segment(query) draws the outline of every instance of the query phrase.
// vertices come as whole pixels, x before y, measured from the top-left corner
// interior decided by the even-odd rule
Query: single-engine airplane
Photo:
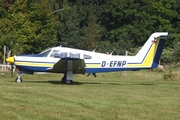
[[[15,65],[18,70],[17,78],[14,81],[19,83],[22,82],[20,75],[24,73],[25,74],[32,74],[35,72],[47,72],[58,73],[62,73],[65,75],[61,78],[62,82],[68,84],[72,84],[73,80],[73,74],[93,74],[96,78],[96,73],[104,72],[125,71],[131,70],[133,71],[142,69],[146,69],[157,68],[159,64],[160,57],[164,46],[165,40],[168,36],[168,32],[154,32],[149,38],[144,45],[140,50],[135,56],[122,56],[110,55],[102,53],[98,53],[94,51],[89,51],[83,50],[64,47],[54,47],[46,50],[38,54],[26,55],[15,55],[14,57],[10,57],[5,60],[10,63]]]

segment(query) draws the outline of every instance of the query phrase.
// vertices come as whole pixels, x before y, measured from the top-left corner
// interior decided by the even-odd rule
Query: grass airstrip
[[[85,75],[74,75],[74,85],[65,85],[60,82],[62,75],[56,74],[44,74],[26,75],[22,75],[23,83],[14,83],[15,75],[12,79],[10,72],[6,72],[0,71],[0,119],[3,120],[180,120],[180,67],[172,68],[174,69],[169,68],[163,72],[146,70],[140,71],[136,71],[118,72],[97,74],[95,79],[92,74],[88,77]]]

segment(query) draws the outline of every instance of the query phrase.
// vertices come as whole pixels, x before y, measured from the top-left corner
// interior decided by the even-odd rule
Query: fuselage
[[[17,68],[21,71],[41,72],[46,72],[48,68],[52,68],[55,63],[58,62],[61,58],[65,58],[65,57],[82,59],[84,60],[86,65],[85,70],[86,68],[86,73],[92,73],[105,72],[109,72],[125,70],[129,70],[135,69],[133,70],[138,70],[139,68],[135,67],[137,68],[128,67],[128,64],[134,63],[138,63],[140,61],[138,60],[133,56],[122,56],[112,55],[83,50],[70,48],[62,47],[55,47],[48,49],[38,54],[34,55],[19,55],[14,57],[15,59],[15,64]]]
[[[135,56],[119,56],[106,54],[102,53],[98,53],[93,51],[89,51],[83,50],[64,47],[54,47],[46,50],[38,54],[34,55],[20,55],[12,57],[7,58],[6,61],[10,63],[15,65],[18,70],[18,76],[15,80],[17,83],[22,82],[21,76],[19,75],[23,73],[28,74],[32,74],[35,72],[46,72],[59,73],[63,73],[64,75],[61,80],[62,82],[67,84],[71,84],[73,80],[73,74],[81,74],[90,73],[88,74],[89,76],[91,72],[96,78],[96,73],[103,72],[108,72],[134,70],[146,69],[157,68],[159,64],[159,62],[163,48],[165,43],[165,39],[163,38],[167,38],[168,34],[167,32],[154,32],[149,38],[143,46]]]
[[[135,70],[146,69],[157,68],[159,64],[159,62],[166,38],[168,37],[168,33],[166,32],[154,32],[148,39],[143,46],[135,56],[124,56],[110,55],[108,54],[91,51],[76,49],[64,47],[54,47],[46,50],[38,54],[34,55],[19,55],[12,57],[7,58],[6,61],[12,64],[15,64],[16,68],[19,70],[18,74],[24,73],[31,74],[35,72],[45,72],[64,73],[64,77],[68,79],[68,80],[72,79],[72,74],[96,73],[103,72],[111,72],[118,71]]]

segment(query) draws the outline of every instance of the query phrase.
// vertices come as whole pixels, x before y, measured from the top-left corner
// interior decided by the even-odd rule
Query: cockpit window
[[[84,54],[83,57],[83,59],[91,59],[91,56]]]
[[[80,58],[80,54],[78,53],[71,53],[70,51],[69,56],[69,57],[76,58]]]
[[[59,58],[67,57],[67,52],[62,52],[59,50],[53,50],[50,56],[50,57]]]
[[[40,53],[38,54],[42,57],[47,57],[51,51],[51,49],[49,49]]]
[[[53,50],[50,56],[50,57],[59,58],[60,57],[59,53],[60,55],[60,51],[58,50]]]
[[[67,52],[62,52],[60,53],[61,59],[63,57],[67,57],[68,53],[67,55]]]

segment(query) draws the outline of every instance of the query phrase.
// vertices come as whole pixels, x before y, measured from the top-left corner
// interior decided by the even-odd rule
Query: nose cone
[[[14,57],[10,57],[6,59],[6,62],[13,63],[14,63]]]

